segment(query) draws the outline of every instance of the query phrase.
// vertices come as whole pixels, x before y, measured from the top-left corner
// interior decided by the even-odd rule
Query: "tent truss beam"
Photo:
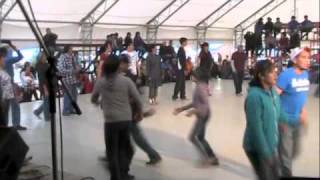
[[[119,1],[120,0],[101,0],[85,17],[81,19],[80,24],[80,28],[81,38],[83,42],[84,43],[88,44],[92,43],[93,32],[93,28],[95,24],[96,24],[104,17],[106,13],[112,9]]]
[[[271,0],[266,3],[266,4],[256,11],[251,15],[237,25],[234,29],[235,42],[235,46],[237,46],[243,44],[243,37],[244,31],[251,27],[253,25],[258,21],[258,19],[263,17],[267,15],[273,11],[287,1],[288,0]]]
[[[15,0],[10,6],[8,10],[3,14],[0,20],[1,22],[0,23],[4,23],[3,22],[14,8],[17,4],[17,3]]]
[[[101,0],[85,17],[81,19],[80,24],[88,22],[93,25],[94,25],[100,21],[105,15],[108,12],[120,1],[118,0]]]
[[[205,18],[196,25],[198,27],[202,26],[206,27],[210,27],[212,26],[218,21],[235,8],[241,3],[245,0],[228,0],[220,6]]]
[[[175,14],[187,4],[191,0],[173,0],[164,8],[158,13],[152,19],[147,22],[147,38],[146,38],[148,43],[152,43],[156,42],[158,29],[161,26]]]

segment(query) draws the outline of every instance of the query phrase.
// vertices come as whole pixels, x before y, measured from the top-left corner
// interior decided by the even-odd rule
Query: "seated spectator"
[[[287,36],[286,32],[282,32],[284,33],[281,33],[281,37],[278,43],[279,45],[279,51],[286,53],[289,52],[289,38]]]
[[[266,33],[265,42],[265,52],[266,56],[269,56],[270,58],[272,51],[273,50],[276,48],[276,38],[272,36],[272,35],[271,31],[270,33]],[[269,50],[269,54],[268,52]]]
[[[31,102],[32,100],[32,95],[34,95],[36,100],[39,100],[36,90],[35,83],[35,78],[32,72],[32,68],[29,62],[27,62],[24,64],[24,68],[21,71],[20,76],[22,84],[23,90],[23,101],[26,102]]]
[[[298,47],[300,47],[301,43],[301,41],[299,33],[296,31],[297,32],[293,32],[290,37],[290,44],[289,48],[292,49]]]
[[[280,20],[279,16],[277,19],[276,17],[276,22],[275,22],[273,27],[274,33],[274,37],[275,37],[281,32],[283,24],[282,23]]]
[[[140,32],[136,32],[134,39],[134,47],[136,51],[138,51],[140,59],[142,56],[146,51],[145,46],[146,48],[146,45],[144,41],[141,37]]]
[[[288,24],[288,30],[290,35],[294,33],[295,32],[299,31],[299,26],[301,25],[297,22],[299,21],[296,21],[296,17],[294,15],[293,17],[292,15],[291,20]]]
[[[306,40],[308,40],[308,36],[310,32],[311,32],[314,27],[314,24],[309,20],[307,15],[304,16],[304,20],[301,24],[301,38],[302,40],[305,36],[306,38]]]
[[[267,20],[266,24],[264,25],[264,29],[266,34],[271,34],[272,36],[273,31],[273,27],[274,25],[272,21],[272,18],[268,17]]]

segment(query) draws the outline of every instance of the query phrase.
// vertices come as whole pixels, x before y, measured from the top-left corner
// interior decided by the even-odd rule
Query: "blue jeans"
[[[43,102],[35,111],[34,110],[35,114],[39,115],[43,112],[44,113],[44,117],[45,121],[49,121],[50,119],[50,115],[49,102],[49,98],[48,96],[44,96]]]
[[[78,94],[77,89],[77,85],[75,84],[65,84],[66,87],[70,93],[72,100],[69,98],[66,92],[64,92],[64,96],[63,105],[64,103],[63,110],[63,114],[67,115],[75,112],[72,106],[72,101],[73,99],[76,103],[77,101],[77,96]]]
[[[21,121],[20,117],[21,119],[20,114],[20,106],[19,102],[15,99],[11,99],[10,102],[11,109],[12,115],[12,121],[13,127],[17,127],[20,126],[20,119]]]

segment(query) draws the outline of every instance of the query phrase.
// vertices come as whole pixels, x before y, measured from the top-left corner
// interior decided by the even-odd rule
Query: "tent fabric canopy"
[[[98,22],[105,23],[130,24],[145,24],[169,4],[173,0],[121,0]],[[64,21],[70,21],[79,22],[92,9],[101,1],[99,0],[79,0],[75,1],[67,0],[30,0],[35,13],[36,18],[39,20]],[[163,24],[165,25],[194,26],[215,10],[224,3],[227,1],[225,0],[190,0],[188,3]],[[264,5],[271,0],[245,0],[214,24],[213,27],[220,27],[233,28],[238,24]],[[319,0],[296,0],[297,4],[297,16],[298,21],[302,21],[305,14],[309,15],[309,19],[313,21],[319,21]],[[293,14],[294,0],[288,0],[282,5],[268,15],[274,19],[277,17],[281,18],[283,22],[288,22]],[[18,19],[25,20],[18,6],[16,6],[6,19]],[[9,5],[5,4],[3,8],[8,9]],[[27,0],[22,0],[25,5],[27,6]]]

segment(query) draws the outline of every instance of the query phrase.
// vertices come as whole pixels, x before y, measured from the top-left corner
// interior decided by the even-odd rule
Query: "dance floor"
[[[175,117],[172,113],[174,108],[190,102],[180,100],[173,102],[171,98],[174,84],[165,84],[160,88],[159,97],[159,105],[153,107],[158,111],[156,115],[144,120],[141,124],[146,136],[153,146],[163,156],[163,161],[158,167],[146,167],[145,162],[149,159],[137,146],[132,166],[131,174],[135,175],[137,180],[203,180],[226,179],[235,180],[256,179],[242,148],[242,141],[245,125],[245,116],[243,108],[245,96],[237,98],[234,94],[233,82],[229,80],[211,80],[212,94],[210,98],[212,113],[211,120],[207,128],[207,138],[220,160],[220,166],[202,169],[197,166],[198,154],[187,138],[194,122],[194,118],[187,118],[182,114]],[[91,176],[98,180],[105,180],[108,176],[108,171],[105,164],[99,161],[98,157],[104,154],[103,121],[101,110],[90,103],[90,95],[83,95],[79,97],[79,103],[84,115],[78,116],[62,117],[63,127],[64,153],[64,171],[80,176]],[[294,175],[301,176],[319,177],[319,99],[312,95],[315,88],[313,85],[307,105],[309,124],[302,138],[302,150],[300,155],[294,163]],[[28,126],[30,130],[20,133],[30,148],[28,155],[33,156],[33,163],[41,165],[51,165],[51,152],[50,123],[38,119],[31,113],[41,102],[21,104],[22,124]],[[187,82],[187,95],[190,100],[192,93],[193,83]],[[147,90],[145,90],[144,100],[147,106]],[[246,81],[244,86],[246,90]]]

